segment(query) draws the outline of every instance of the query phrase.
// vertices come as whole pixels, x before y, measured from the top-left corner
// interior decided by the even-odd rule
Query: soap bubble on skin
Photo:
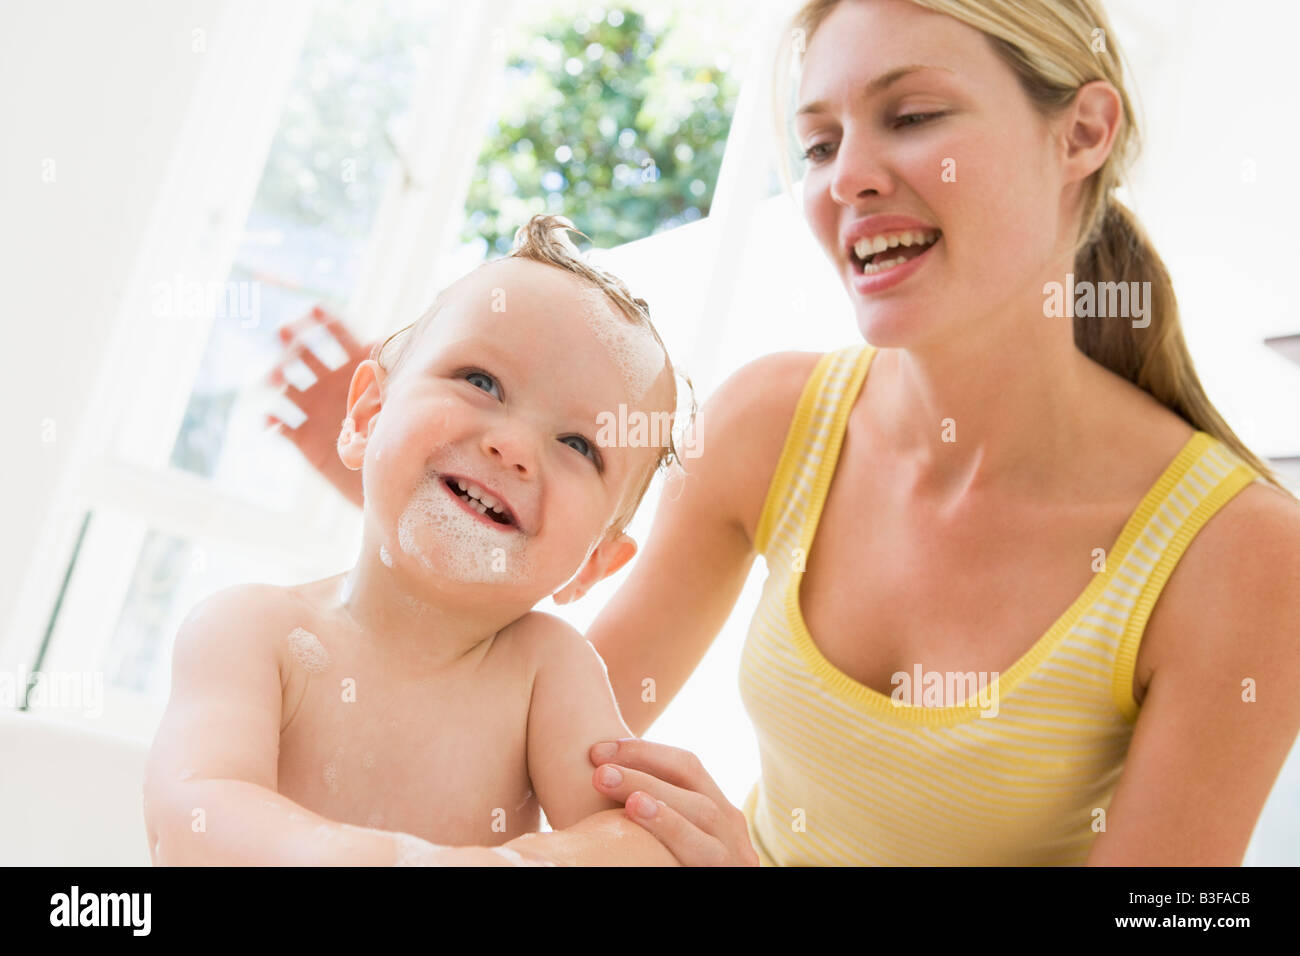
[[[339,746],[334,753],[331,759],[326,765],[323,771],[323,778],[328,788],[331,795],[337,795],[339,791],[338,779],[339,775],[339,764],[343,755],[343,748]]]
[[[288,636],[288,643],[294,660],[310,674],[320,674],[330,667],[330,657],[316,635],[302,627],[297,627]]]
[[[495,853],[501,856],[516,866],[556,866],[553,862],[533,860],[525,857],[512,848],[505,846],[498,846],[489,848]]]
[[[398,543],[402,551],[418,561],[427,569],[465,583],[495,583],[527,576],[529,567],[525,551],[526,539],[514,526],[503,526],[499,530],[476,518],[455,502],[441,475],[430,473],[425,476],[412,495],[398,521]]]
[[[438,858],[447,848],[436,844],[432,844],[413,835],[394,831],[392,835],[397,848],[397,866],[402,867],[427,866],[436,866]]]
[[[381,544],[379,548],[379,560],[388,568],[393,568],[393,559],[391,554],[386,547],[387,546]]]
[[[584,288],[579,293],[587,325],[592,334],[605,348],[609,356],[620,372],[632,402],[638,401],[649,389],[664,368],[666,355],[647,326],[637,324],[615,308],[602,291],[594,288]]]

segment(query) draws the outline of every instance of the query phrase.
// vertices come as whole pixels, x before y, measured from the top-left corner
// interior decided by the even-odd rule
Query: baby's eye
[[[499,388],[493,377],[481,371],[471,370],[465,374],[465,379],[476,387],[493,394],[500,399]]]
[[[580,453],[589,458],[600,468],[601,464],[599,455],[589,441],[581,435],[569,435],[561,438],[560,441],[566,443]]]

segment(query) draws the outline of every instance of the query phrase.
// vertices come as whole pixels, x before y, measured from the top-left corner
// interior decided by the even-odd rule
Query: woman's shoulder
[[[1153,610],[1143,640],[1152,672],[1159,671],[1164,662],[1198,660],[1239,661],[1243,666],[1267,659],[1300,659],[1294,636],[1300,626],[1300,503],[1271,484],[1256,480],[1242,487],[1216,509],[1195,534],[1174,567]]]
[[[718,386],[701,408],[696,430],[701,459],[692,470],[692,463],[686,462],[686,472],[695,471],[719,489],[723,489],[737,520],[753,538],[761,509],[804,389],[826,352],[785,351],[761,356],[740,367]]]

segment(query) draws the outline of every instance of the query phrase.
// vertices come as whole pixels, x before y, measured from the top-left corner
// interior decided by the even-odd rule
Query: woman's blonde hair
[[[1095,0],[909,0],[920,7],[949,16],[982,32],[997,55],[1012,69],[1025,93],[1043,117],[1052,117],[1069,106],[1081,85],[1098,80],[1108,81],[1120,95],[1124,113],[1110,155],[1085,183],[1075,250],[1075,282],[1151,283],[1150,325],[1136,328],[1130,323],[1102,317],[1074,317],[1074,343],[1088,357],[1140,387],[1194,427],[1219,439],[1270,483],[1294,498],[1269,466],[1243,444],[1209,400],[1199,380],[1182,333],[1176,299],[1168,271],[1135,215],[1111,193],[1126,180],[1139,148],[1139,132],[1126,88],[1119,49],[1101,4]],[[790,109],[791,99],[790,77],[812,37],[836,5],[851,0],[809,0],[792,17],[776,65],[774,91],[781,171],[787,190],[791,189]]]

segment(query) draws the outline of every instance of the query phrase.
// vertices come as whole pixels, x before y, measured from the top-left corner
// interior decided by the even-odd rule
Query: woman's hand
[[[635,738],[597,743],[589,750],[589,759],[597,766],[592,783],[600,794],[625,803],[625,814],[655,836],[685,866],[756,866],[759,862],[750,840],[744,813],[729,803],[693,752]],[[608,782],[605,775],[613,773],[619,778]]]
[[[317,306],[307,315],[283,326],[277,331],[286,348],[266,379],[272,387],[284,389],[284,393],[307,417],[297,428],[290,428],[275,415],[267,414],[266,424],[293,442],[312,467],[326,478],[346,497],[360,507],[362,500],[360,472],[348,470],[338,458],[337,441],[342,422],[347,413],[347,399],[352,377],[357,365],[369,356],[371,348],[360,344],[340,319]],[[323,327],[341,346],[348,358],[337,368],[332,370],[319,361],[305,342],[318,327]],[[295,361],[301,361],[315,376],[315,383],[301,391],[285,380],[284,370]]]

